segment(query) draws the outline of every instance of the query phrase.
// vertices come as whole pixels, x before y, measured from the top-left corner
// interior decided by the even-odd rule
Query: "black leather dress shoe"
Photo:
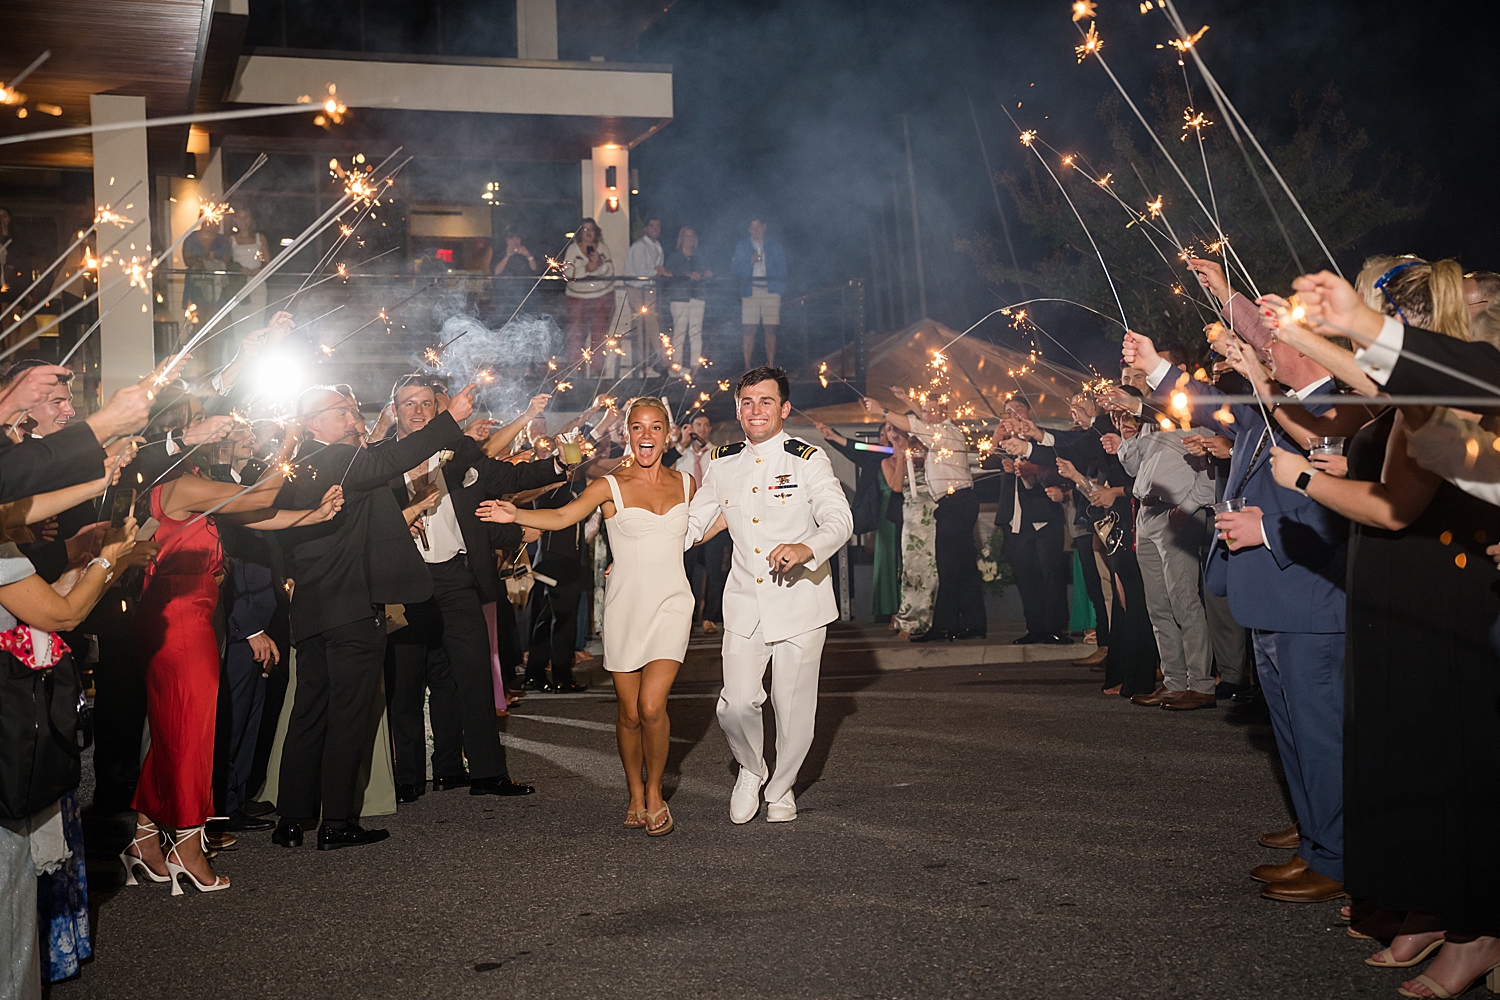
[[[549,690],[554,693],[579,693],[587,690],[587,686],[570,681],[564,684],[555,684],[550,686]]]
[[[395,784],[395,792],[398,803],[414,803],[425,793],[425,783],[419,784]]]
[[[523,688],[528,691],[542,692],[548,690],[550,686],[544,681],[529,678],[524,681]]]
[[[1018,645],[1035,644],[1045,641],[1046,637],[1042,635],[1028,632],[1022,636],[1012,641],[1012,644]]]
[[[909,641],[913,643],[940,642],[951,641],[953,637],[945,631],[934,629],[930,629],[920,635],[912,636]]]
[[[250,800],[245,803],[242,809],[245,813],[251,816],[260,816],[269,814],[275,811],[275,807],[273,803],[259,800]]]
[[[469,776],[465,774],[448,776],[434,776],[432,780],[432,787],[434,791],[441,791],[468,786],[470,782]]]
[[[302,847],[303,842],[303,828],[300,823],[290,822],[283,819],[276,827],[271,836],[272,843],[288,848]]]
[[[1041,638],[1040,641],[1046,644],[1053,645],[1069,645],[1073,644],[1073,639],[1067,635],[1057,634],[1049,634]]]
[[[251,816],[241,809],[237,809],[231,813],[223,828],[232,832],[261,832],[272,829],[276,825],[274,821],[261,817]]]
[[[535,790],[533,786],[514,782],[508,777],[495,777],[472,780],[469,784],[469,795],[480,795],[517,796],[532,794]]]
[[[964,629],[954,636],[955,641],[961,641],[975,639],[983,640],[987,638],[987,631],[972,629]]]
[[[350,846],[361,846],[382,841],[389,837],[389,832],[385,830],[365,830],[355,822],[349,822],[341,830],[326,823],[319,827],[317,847],[320,851],[337,849]]]

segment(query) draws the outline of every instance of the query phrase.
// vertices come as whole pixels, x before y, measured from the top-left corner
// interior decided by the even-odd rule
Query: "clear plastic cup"
[[[1238,512],[1245,510],[1247,505],[1246,500],[1242,497],[1236,497],[1223,500],[1211,505],[1211,510],[1216,514]]]
[[[1343,455],[1346,438],[1337,436],[1309,437],[1309,455]]]

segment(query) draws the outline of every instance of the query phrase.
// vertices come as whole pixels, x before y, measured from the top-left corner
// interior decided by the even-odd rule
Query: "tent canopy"
[[[931,389],[933,351],[942,350],[948,361],[947,389],[951,406],[973,405],[975,420],[991,419],[1007,396],[1025,396],[1041,419],[1068,420],[1068,401],[1090,377],[1083,373],[1056,364],[1038,353],[1034,362],[1028,354],[983,341],[973,334],[953,342],[958,333],[933,320],[922,320],[869,346],[867,361],[867,388],[872,397],[893,405],[890,387]],[[816,408],[807,414],[826,423],[876,423],[878,418],[866,412],[851,387],[844,386],[850,401]],[[830,372],[853,374],[852,346],[824,357]],[[831,388],[840,385],[835,378],[829,378]]]

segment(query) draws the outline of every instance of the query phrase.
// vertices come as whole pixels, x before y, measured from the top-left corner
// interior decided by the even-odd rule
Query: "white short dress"
[[[632,672],[657,659],[682,661],[688,645],[695,601],[684,569],[683,553],[688,524],[689,476],[683,475],[684,500],[663,515],[644,508],[625,506],[615,477],[607,478],[617,514],[605,520],[614,562],[606,583],[603,620],[604,667],[611,672]]]

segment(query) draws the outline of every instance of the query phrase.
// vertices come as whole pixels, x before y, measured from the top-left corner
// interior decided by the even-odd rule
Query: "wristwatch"
[[[1294,486],[1297,492],[1305,495],[1308,487],[1313,477],[1318,473],[1317,469],[1310,468],[1301,472],[1295,481]]]

